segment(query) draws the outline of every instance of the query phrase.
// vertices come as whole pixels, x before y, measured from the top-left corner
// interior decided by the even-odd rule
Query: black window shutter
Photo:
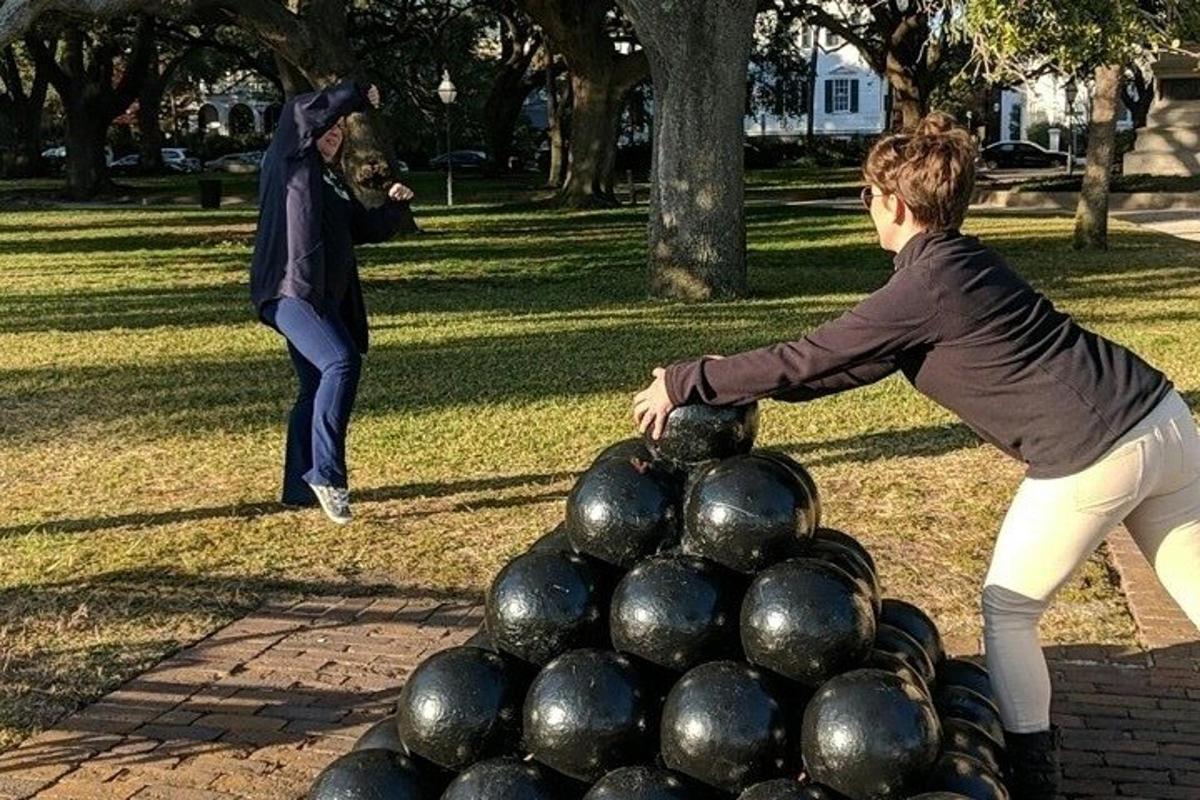
[[[854,79],[850,81],[850,109],[851,113],[858,113],[859,109],[859,79]]]
[[[825,80],[825,113],[828,114],[833,112],[833,80]]]

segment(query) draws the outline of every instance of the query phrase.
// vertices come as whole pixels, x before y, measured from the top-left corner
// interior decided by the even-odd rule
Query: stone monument
[[[1135,148],[1124,156],[1124,174],[1139,174],[1183,176],[1200,175],[1200,57],[1176,53],[1162,53],[1153,68],[1157,88],[1156,97],[1149,113],[1146,127],[1138,131]]]

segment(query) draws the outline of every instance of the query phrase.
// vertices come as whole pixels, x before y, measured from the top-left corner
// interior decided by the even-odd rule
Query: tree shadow
[[[11,525],[0,528],[0,539],[34,533],[53,535],[90,533],[119,528],[140,528],[217,519],[245,521],[278,514],[292,513],[296,510],[270,500],[258,502],[116,515],[103,517],[51,520],[27,525]],[[370,504],[422,498],[439,498],[463,494],[556,484],[571,477],[572,473],[556,472],[501,476],[441,482],[418,482],[393,486],[363,488],[355,491],[354,498],[357,503]],[[534,504],[561,496],[560,492],[508,498],[484,498],[470,501],[472,508],[500,508]]]
[[[979,446],[984,443],[967,425],[959,423],[936,424],[900,430],[858,435],[815,442],[789,443],[772,446],[794,456],[807,465],[818,467],[847,463],[865,463],[898,457],[935,457],[959,450]]]

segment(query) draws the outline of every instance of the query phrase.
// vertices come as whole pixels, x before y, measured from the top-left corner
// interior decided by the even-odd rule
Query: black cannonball
[[[628,658],[619,654],[597,650],[577,650],[566,653],[547,664],[536,677],[527,694],[524,707],[524,744],[527,751],[544,764],[577,780],[594,781],[617,767],[642,763],[650,758],[655,746],[654,727],[657,720],[657,705],[651,692]]]
[[[378,721],[353,744],[352,750],[384,749],[400,753],[408,757],[422,775],[436,785],[443,785],[453,778],[454,773],[411,751],[400,738],[398,719],[395,714]]]
[[[937,627],[929,615],[913,604],[897,599],[889,598],[883,600],[880,615],[880,621],[895,626],[912,636],[925,651],[935,669],[946,659],[941,637]]]
[[[963,795],[951,792],[934,791],[920,794],[912,797],[910,800],[972,800]]]
[[[491,584],[486,601],[487,629],[498,649],[539,666],[567,650],[604,644],[607,640],[607,602],[601,577],[587,560],[575,554],[550,552],[531,552],[516,557],[501,570]]]
[[[997,775],[1003,774],[1002,754],[1004,750],[976,725],[965,721],[952,718],[944,718],[942,722],[943,732],[943,752],[959,753],[976,759]]]
[[[479,630],[477,631],[462,644],[465,646],[477,647],[479,648],[496,652],[495,643],[493,639],[484,626],[481,626]]]
[[[804,718],[802,733],[804,763],[811,778],[855,800],[898,800],[919,791],[929,770],[937,760],[941,745],[940,724],[932,705],[916,686],[889,672],[873,669],[861,669],[842,674],[823,684],[809,703]]]
[[[1004,732],[1000,716],[996,708],[988,699],[974,691],[963,686],[941,685],[934,692],[934,704],[943,720],[955,719],[970,723],[986,734],[997,747],[1004,747]]]
[[[986,668],[970,660],[958,658],[947,658],[937,668],[937,681],[939,685],[954,685],[966,687],[996,703],[996,697],[990,680],[990,676]]]
[[[932,700],[932,693],[924,678],[914,669],[910,665],[909,661],[894,653],[880,650],[872,650],[863,666],[892,672],[918,687],[924,696]]]
[[[732,661],[718,661],[698,666],[684,675],[668,695],[663,711],[661,729],[661,753],[666,766],[722,791],[739,792],[753,784],[782,774],[788,739],[785,715],[767,680],[754,668]]]
[[[754,454],[747,454],[726,459],[708,467],[693,481],[684,501],[684,520],[683,549],[690,554],[705,557],[738,571],[752,574],[782,560],[799,554],[802,542],[812,535],[814,524],[814,509],[806,489],[789,469],[775,460]]]
[[[904,659],[922,678],[931,689],[935,678],[935,668],[924,648],[911,635],[897,627],[880,621],[876,629],[875,649],[890,653]]]
[[[858,554],[868,567],[872,574],[877,574],[877,568],[873,557],[867,548],[856,538],[840,530],[826,527],[818,527],[813,538],[831,542],[849,548]]]
[[[483,760],[462,771],[449,785],[440,800],[564,800],[569,796],[562,780],[535,762],[526,762],[510,757]]]
[[[801,784],[798,780],[787,778],[783,778],[767,781],[754,785],[738,796],[737,800],[845,800],[844,796],[818,784]]]
[[[624,576],[613,593],[610,614],[610,630],[614,649],[668,669],[683,672],[701,663],[739,656],[738,619],[742,590],[739,580],[719,566],[700,558],[683,555],[664,555],[642,561]]]
[[[677,490],[670,476],[644,462],[607,459],[596,463],[581,475],[568,496],[566,522],[569,539],[575,550],[623,568],[631,567],[639,560],[673,546],[678,541]]]
[[[561,523],[554,528],[533,542],[528,548],[528,552],[575,552],[570,542],[565,523]]]
[[[931,772],[927,784],[929,788],[961,795],[971,800],[1009,800],[1009,793],[998,776],[976,759],[959,753],[946,753],[938,761]]]
[[[803,547],[803,554],[808,557],[821,559],[832,563],[846,571],[861,585],[870,598],[874,612],[877,618],[882,607],[882,597],[877,576],[857,550],[850,546],[834,540],[815,536]]]
[[[759,413],[757,403],[740,406],[711,406],[703,404],[691,404],[677,407],[669,414],[659,439],[653,439],[649,430],[644,436],[645,443],[655,458],[677,468],[688,468],[700,462],[712,459],[721,459],[749,452],[753,446],[758,428]]]
[[[412,752],[446,769],[458,771],[479,760],[508,753],[513,750],[519,737],[521,707],[526,686],[517,668],[501,655],[480,648],[461,646],[435,653],[416,668],[406,681],[397,704],[397,721],[400,738]]]
[[[378,721],[359,737],[353,746],[352,750],[384,749],[406,754],[410,754],[400,738],[396,715],[392,715]]]
[[[869,597],[843,570],[823,560],[799,557],[763,570],[752,582],[743,601],[740,618],[743,649],[749,662],[813,688],[841,672],[861,666],[871,651],[875,635],[875,620]]]
[[[421,771],[415,762],[397,751],[385,749],[365,749],[350,752],[337,759],[320,773],[310,788],[308,796],[309,800],[437,800],[440,787]]]
[[[806,468],[798,461],[791,456],[781,451],[768,449],[759,449],[752,452],[775,460],[787,467],[800,481],[809,492],[812,508],[813,523],[816,528],[821,525],[822,507],[820,496],[816,482]]]
[[[653,454],[643,439],[635,437],[619,441],[610,445],[600,452],[593,460],[593,464],[606,460],[613,459],[625,461],[635,461],[648,463],[653,460]]]
[[[668,770],[647,766],[629,766],[613,770],[597,781],[585,796],[583,800],[696,800],[697,794],[695,787],[687,782],[685,778]]]

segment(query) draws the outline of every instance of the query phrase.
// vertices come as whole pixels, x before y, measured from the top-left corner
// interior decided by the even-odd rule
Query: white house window
[[[850,109],[850,81],[847,79],[833,79],[833,104],[832,111],[835,113],[849,113]]]
[[[825,80],[824,91],[825,96],[824,109],[826,114],[848,113],[855,114],[859,112],[860,81],[856,78],[833,78]]]
[[[842,39],[839,35],[832,31],[826,31],[826,35],[825,39],[827,47],[832,48],[840,47],[842,43]]]
[[[804,25],[800,31],[800,46],[803,50],[807,51],[812,49],[814,42],[814,29],[808,25]]]

